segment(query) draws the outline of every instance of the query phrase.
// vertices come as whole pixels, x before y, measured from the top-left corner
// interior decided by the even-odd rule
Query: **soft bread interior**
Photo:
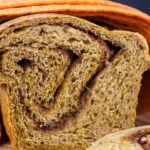
[[[150,109],[149,111],[150,105],[150,91],[149,93],[150,85],[150,70],[149,70],[145,72],[144,72],[142,76],[142,80],[141,84],[142,84],[139,95],[138,100],[137,114],[141,117],[141,116],[145,115],[149,117],[150,115]],[[108,18],[99,17],[95,16],[90,16],[92,17],[83,17],[83,18],[92,22],[96,24],[104,27],[110,30],[124,29],[125,31],[125,29],[129,31],[129,30],[133,30],[133,31],[137,29],[137,28],[132,27],[134,28],[128,26],[124,24],[123,23],[121,28],[120,24],[118,27],[118,22],[114,22],[113,20],[109,20]],[[145,122],[141,122],[141,118],[140,120],[139,117],[135,119],[137,120],[136,121],[142,125],[145,123],[147,124],[148,122],[148,120],[145,120]]]

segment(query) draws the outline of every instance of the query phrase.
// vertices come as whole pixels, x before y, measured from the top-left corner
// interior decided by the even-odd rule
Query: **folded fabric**
[[[129,129],[114,133],[106,136],[100,139],[96,142],[89,148],[86,150],[150,150],[150,125],[148,126],[137,127],[135,128]]]

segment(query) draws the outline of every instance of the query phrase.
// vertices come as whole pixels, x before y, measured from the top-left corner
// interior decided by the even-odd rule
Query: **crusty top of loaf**
[[[28,26],[33,26],[42,22],[48,23],[50,21],[48,20],[53,20],[54,23],[66,24],[67,23],[73,22],[73,26],[82,30],[86,31],[90,31],[103,40],[105,40],[114,39],[114,43],[118,42],[118,44],[125,45],[128,47],[128,45],[126,38],[132,37],[129,40],[131,44],[131,39],[133,42],[137,42],[137,46],[139,46],[144,49],[145,53],[145,59],[148,61],[150,61],[149,47],[147,42],[145,38],[140,34],[136,32],[127,31],[117,30],[111,31],[107,30],[107,29],[85,20],[77,17],[67,15],[59,14],[59,16],[58,18],[58,14],[50,13],[44,13],[42,14],[36,14],[24,16],[19,17],[15,19],[13,19],[7,22],[0,25],[0,33],[1,33],[0,37],[7,33],[8,31],[10,32],[14,27],[14,25],[17,29],[17,27]],[[118,40],[118,37],[121,36],[121,40]],[[106,36],[106,32],[107,34],[109,36]],[[101,32],[101,34],[98,33]],[[125,42],[126,40],[126,43],[123,42]],[[116,35],[116,39],[115,37]]]

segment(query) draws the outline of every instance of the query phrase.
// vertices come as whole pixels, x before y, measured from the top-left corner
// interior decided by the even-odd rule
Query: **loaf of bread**
[[[100,139],[96,142],[89,148],[86,150],[150,150],[150,125],[146,126],[138,127],[134,128],[125,130],[108,135],[107,135]]]
[[[150,63],[149,50],[146,41],[141,34],[125,31],[117,30],[111,31],[82,19],[71,16],[58,14],[37,14],[22,17],[9,21],[0,25],[0,78],[2,79],[0,91],[2,93],[1,100],[1,106],[4,124],[14,149],[15,150],[36,150],[83,150],[90,146],[92,142],[109,133],[132,127],[134,127],[138,95],[143,72],[147,70]]]

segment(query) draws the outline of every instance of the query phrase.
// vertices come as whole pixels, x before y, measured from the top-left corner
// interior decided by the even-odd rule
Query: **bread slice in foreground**
[[[0,45],[1,57],[0,62],[1,66],[0,71],[0,78],[4,80],[1,83],[1,92],[4,94],[1,97],[1,106],[4,123],[10,139],[15,150],[33,149],[40,150],[83,150],[90,146],[92,142],[109,133],[132,127],[134,126],[136,112],[136,108],[142,73],[148,69],[149,61],[148,46],[146,41],[140,34],[124,31],[109,31],[99,26],[82,19],[71,16],[56,14],[38,14],[36,15],[26,16],[15,19],[5,23],[0,26]]]
[[[107,135],[100,139],[96,142],[89,148],[86,150],[150,150],[150,125],[146,126],[136,127],[135,128],[129,129],[124,130],[119,132],[113,133],[109,135]]]

